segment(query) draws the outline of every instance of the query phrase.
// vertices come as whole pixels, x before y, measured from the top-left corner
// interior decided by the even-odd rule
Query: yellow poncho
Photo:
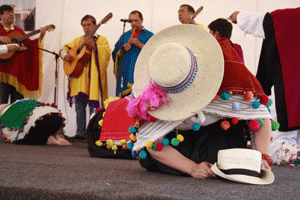
[[[111,52],[107,39],[103,36],[99,36],[96,42],[96,50],[93,50],[91,59],[91,63],[87,63],[84,68],[81,75],[77,78],[71,77],[69,84],[69,94],[71,98],[76,96],[80,93],[84,93],[89,97],[89,101],[99,101],[99,97],[101,94],[101,98],[102,104],[108,97],[107,74],[107,68],[110,60],[110,56]],[[81,36],[76,38],[72,42],[68,43],[61,48],[61,50],[70,50],[80,42],[85,37]],[[100,78],[98,77],[100,72]],[[90,80],[89,78],[90,75]]]

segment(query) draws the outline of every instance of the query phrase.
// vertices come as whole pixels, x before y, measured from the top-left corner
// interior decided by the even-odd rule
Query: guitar
[[[203,6],[202,6],[193,14],[192,19],[193,19],[203,10]]]
[[[86,45],[84,42],[84,40],[81,40],[76,46],[69,50],[68,54],[73,57],[73,61],[72,62],[68,62],[64,60],[64,70],[65,74],[71,77],[79,77],[82,72],[84,67],[87,62],[90,62],[92,51],[86,47]],[[92,37],[100,26],[105,23],[113,17],[112,13],[110,13],[105,17],[101,20],[101,21],[88,36],[88,37]]]
[[[17,44],[19,44],[26,39],[30,37],[39,33],[40,33],[40,30],[36,30],[24,35],[16,31],[14,31],[7,35],[12,41],[12,43]],[[0,55],[0,60],[5,60],[10,58],[17,52],[8,52],[8,53]],[[55,25],[51,24],[52,25],[45,26],[45,27],[47,31],[51,31],[55,29]]]

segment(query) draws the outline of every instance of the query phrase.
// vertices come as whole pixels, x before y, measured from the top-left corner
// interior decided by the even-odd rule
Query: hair
[[[208,26],[208,28],[214,32],[217,31],[219,32],[221,37],[228,38],[226,39],[230,40],[232,32],[232,28],[233,28],[232,24],[227,20],[223,18],[219,18],[211,22]]]
[[[194,14],[195,12],[194,8],[191,6],[187,4],[183,4],[179,7],[185,6],[188,7],[188,11]]]
[[[0,14],[4,14],[4,11],[12,11],[13,9],[11,6],[7,5],[2,5],[0,8]]]
[[[93,24],[96,25],[96,19],[91,15],[85,15],[81,20],[81,26],[82,24],[82,23],[84,20],[91,19]]]
[[[136,10],[132,11],[129,15],[134,14],[138,14],[140,19],[144,20],[143,19],[143,17],[141,12]]]

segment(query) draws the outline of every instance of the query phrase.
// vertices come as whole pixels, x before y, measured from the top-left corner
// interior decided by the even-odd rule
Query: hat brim
[[[267,169],[261,169],[262,177],[255,177],[244,175],[239,175],[233,174],[235,175],[230,175],[224,174],[218,167],[216,162],[211,168],[212,171],[217,175],[225,179],[232,181],[243,183],[254,184],[261,185],[265,185],[273,183],[275,179],[275,177],[272,171]]]
[[[169,121],[173,121],[185,119],[199,112],[203,108],[210,103],[218,91],[222,81],[224,72],[224,60],[222,51],[218,42],[214,37],[201,27],[194,25],[183,24],[181,25],[171,26],[155,34],[145,45],[140,53],[135,66],[134,81],[134,85],[133,89],[136,97],[140,96],[147,87],[151,81],[149,69],[149,65],[151,57],[155,50],[160,46],[164,44],[176,42],[190,49],[193,53],[197,55],[198,71],[193,83],[186,89],[181,92],[173,94],[168,92],[167,96],[169,103],[169,107],[165,104],[161,105],[157,110],[147,112],[156,118]]]

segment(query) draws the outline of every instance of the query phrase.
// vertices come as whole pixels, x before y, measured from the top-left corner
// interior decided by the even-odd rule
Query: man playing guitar
[[[21,35],[25,35],[24,31],[20,28],[13,25],[14,19],[14,11],[12,7],[8,5],[2,5],[0,8],[0,17],[1,21],[0,28],[0,43],[7,45],[8,51],[12,51],[28,49],[25,51],[19,52],[14,54],[10,59],[0,60],[0,104],[7,103],[10,95],[11,97],[11,104],[18,99],[21,99],[29,97],[39,98],[40,94],[41,94],[42,68],[39,55],[39,50],[31,47],[17,47],[18,45],[14,44],[10,44],[13,40],[9,37],[15,33]],[[23,41],[26,43],[35,46],[42,46],[41,42],[45,35],[46,30],[44,27],[40,29],[40,34],[39,38],[34,40],[26,39]]]
[[[76,76],[70,75],[67,97],[70,107],[75,102],[76,117],[77,123],[77,129],[75,137],[72,139],[85,139],[86,125],[86,107],[88,103],[90,108],[90,113],[92,113],[94,109],[99,107],[99,96],[101,96],[101,106],[108,97],[107,74],[107,69],[110,59],[111,52],[108,41],[105,37],[95,33],[92,37],[90,37],[91,33],[95,31],[97,27],[95,18],[91,15],[87,15],[82,18],[81,23],[84,32],[84,36],[79,36],[69,43],[65,44],[60,51],[60,55],[64,62],[64,66],[69,64],[76,60],[75,56],[70,55],[70,52],[80,44],[84,44],[85,48],[81,51],[90,52],[85,54],[90,56],[84,57],[85,60],[83,70]]]

